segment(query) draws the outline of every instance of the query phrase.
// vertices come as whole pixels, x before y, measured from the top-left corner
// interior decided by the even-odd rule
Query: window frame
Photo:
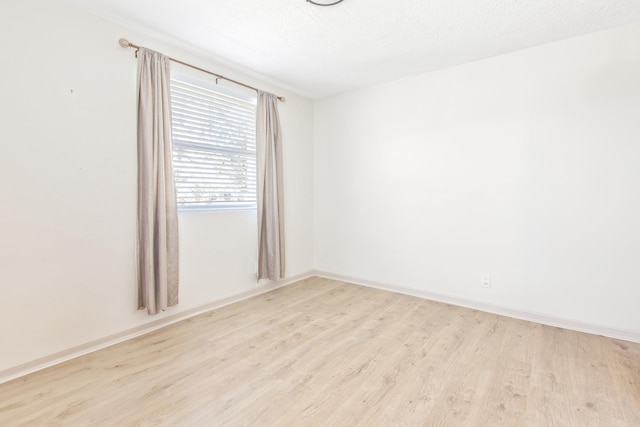
[[[253,104],[254,108],[254,115],[257,111],[257,95],[255,91],[243,88],[227,87],[223,82],[227,81],[218,79],[205,73],[177,64],[172,64],[170,85],[172,85],[174,80],[201,87],[235,99]],[[205,212],[226,211],[257,210],[257,144],[254,125],[254,143],[255,151],[253,152],[255,192],[253,201],[247,202],[238,202],[216,203],[193,205],[177,202],[178,212]],[[173,99],[171,99],[172,125],[172,165],[174,181],[177,177],[177,170],[174,158],[174,146],[181,147],[180,143],[176,144],[176,140],[174,136],[173,109]],[[216,153],[220,153],[225,151],[214,147],[209,152]],[[176,189],[176,199],[178,198]]]

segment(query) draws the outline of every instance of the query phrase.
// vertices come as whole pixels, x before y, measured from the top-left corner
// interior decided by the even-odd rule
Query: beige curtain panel
[[[170,82],[170,58],[141,47],[138,52],[138,225],[137,223],[139,307],[144,308],[152,315],[178,303],[178,229],[177,206],[172,166],[171,137]]]
[[[284,277],[285,267],[284,202],[282,170],[282,159],[281,136],[276,95],[258,90],[257,123],[258,200],[258,280],[265,278],[272,280],[277,280]]]

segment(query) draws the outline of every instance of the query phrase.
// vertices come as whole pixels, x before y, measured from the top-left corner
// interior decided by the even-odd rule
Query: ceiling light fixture
[[[319,6],[331,6],[336,5],[342,2],[344,0],[340,0],[330,3],[319,3],[315,1],[309,0],[305,0],[308,2],[314,5]]]

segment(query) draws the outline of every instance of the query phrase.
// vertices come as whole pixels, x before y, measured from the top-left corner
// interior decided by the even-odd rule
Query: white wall
[[[315,104],[314,140],[315,266],[318,270],[370,282],[409,289],[640,333],[640,120],[640,24],[635,24],[323,99]],[[480,274],[491,273],[494,282],[489,290],[480,287]]]
[[[287,101],[279,106],[283,131],[286,207],[288,278],[312,270],[312,101],[206,60],[201,57],[88,14],[61,1],[33,0],[4,0],[0,6],[0,51],[3,59],[0,69],[0,105],[2,153],[0,157],[0,312],[0,373],[4,370],[163,318],[259,287],[255,282],[256,238],[255,211],[180,214],[181,252],[181,304],[154,318],[137,311],[135,273],[136,182],[135,96],[136,64],[133,50],[117,46],[121,37],[287,97]]]

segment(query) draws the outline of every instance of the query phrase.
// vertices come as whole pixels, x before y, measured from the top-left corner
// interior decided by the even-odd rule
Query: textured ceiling
[[[306,96],[317,98],[398,78],[439,69],[524,48],[633,22],[640,21],[640,0],[345,0],[334,7],[316,7],[302,0],[69,0],[74,4],[138,30],[190,45],[230,64],[235,64],[261,74]]]

